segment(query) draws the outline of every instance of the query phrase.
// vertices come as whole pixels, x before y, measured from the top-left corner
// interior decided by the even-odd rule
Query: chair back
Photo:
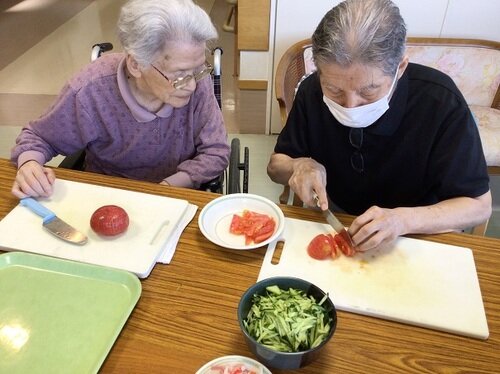
[[[306,70],[311,69],[309,61],[313,60],[306,57],[310,55],[311,39],[306,39],[296,43],[289,48],[287,50],[281,58],[278,64],[275,79],[275,87],[276,97],[279,104],[281,120],[283,126],[285,125],[288,114],[292,106],[295,94],[295,90],[299,81],[306,74]]]
[[[407,51],[410,61],[435,68],[444,72],[452,78],[463,94],[468,104],[490,107],[500,109],[500,43],[494,41],[474,39],[434,38],[409,37],[407,41]],[[311,50],[311,39],[305,39],[290,46],[280,60],[277,69],[275,81],[275,90],[280,109],[281,120],[284,125],[292,105],[298,83],[309,72],[314,69]]]
[[[287,118],[292,106],[298,84],[304,76],[314,69],[312,64],[311,39],[304,39],[289,47],[281,58],[278,64],[275,79],[275,86],[276,98],[278,102],[280,111],[280,115],[282,126],[286,124]],[[296,206],[303,206],[302,202],[290,189],[287,184],[279,198],[280,202],[284,204],[290,203]]]
[[[410,37],[407,42],[407,51],[410,61],[432,67],[445,73],[451,77],[464,96],[468,104],[500,109],[500,43],[486,40],[470,39],[438,38],[430,38]]]

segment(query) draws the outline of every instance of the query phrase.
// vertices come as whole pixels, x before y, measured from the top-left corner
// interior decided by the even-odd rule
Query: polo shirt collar
[[[394,93],[389,103],[389,108],[384,115],[373,124],[365,128],[365,131],[371,134],[386,136],[390,136],[398,129],[402,122],[403,117],[406,110],[406,106],[408,95],[408,75],[406,70],[400,79],[399,79]]]
[[[150,112],[141,106],[137,101],[133,95],[131,91],[127,81],[127,77],[125,73],[125,56],[120,62],[118,66],[117,79],[119,90],[124,101],[131,113],[135,120],[142,123],[151,121],[157,118],[157,117],[166,118],[170,117],[173,111],[173,107],[167,104],[165,104],[155,113]]]

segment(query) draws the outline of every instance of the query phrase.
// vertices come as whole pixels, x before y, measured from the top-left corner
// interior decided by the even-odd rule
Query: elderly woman
[[[86,150],[85,166],[87,171],[184,187],[195,188],[221,174],[227,166],[230,152],[221,112],[216,101],[210,76],[211,67],[206,61],[207,43],[217,38],[217,33],[208,15],[190,0],[131,0],[122,8],[118,23],[118,35],[125,53],[104,55],[86,67],[66,84],[53,106],[40,118],[29,123],[21,132],[12,151],[12,161],[19,165],[12,191],[19,199],[28,196],[50,196],[55,178],[54,171],[42,165],[58,154],[67,155],[82,149]]]
[[[268,174],[275,182],[287,185],[308,205],[315,205],[312,194],[317,194],[321,209],[333,208],[358,216],[348,230],[358,250],[365,251],[408,233],[437,233],[471,227],[487,220],[491,213],[491,198],[487,169],[476,125],[463,97],[451,79],[439,71],[409,62],[405,50],[406,27],[398,9],[390,0],[347,0],[330,10],[320,22],[312,37],[313,57],[317,70],[300,85],[286,125],[280,135],[268,166]]]

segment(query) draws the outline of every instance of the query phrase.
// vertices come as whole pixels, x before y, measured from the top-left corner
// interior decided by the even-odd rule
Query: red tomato
[[[260,243],[271,237],[275,229],[276,223],[272,217],[262,214],[247,210],[245,210],[241,216],[234,214],[230,226],[230,233],[237,235],[245,235],[245,245],[249,245],[253,242],[256,243]]]
[[[307,250],[308,253],[312,258],[320,260],[326,259],[332,255],[332,251],[334,248],[333,239],[330,235],[320,234],[315,237],[312,240],[309,244]]]
[[[349,257],[354,255],[356,252],[341,234],[336,234],[333,238],[335,247],[337,248],[337,251],[341,251],[344,255]]]
[[[241,363],[243,364],[234,364],[224,365],[224,364],[212,366],[210,369],[210,373],[217,374],[257,374],[257,370],[256,372],[253,368],[247,368],[246,364]]]
[[[236,214],[234,214],[230,225],[230,232],[238,235],[243,234],[243,218],[240,216]]]
[[[255,243],[259,243],[264,241],[271,237],[274,232],[276,223],[273,219],[271,219],[264,223],[264,224],[261,228],[254,233],[254,241]]]
[[[125,232],[129,224],[129,219],[128,215],[124,209],[115,205],[106,205],[97,209],[92,215],[90,221],[91,228],[99,235],[108,236],[113,236]]]

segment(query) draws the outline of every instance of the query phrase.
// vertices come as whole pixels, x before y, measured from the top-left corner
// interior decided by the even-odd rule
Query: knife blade
[[[52,234],[61,239],[74,244],[82,245],[87,242],[87,236],[80,232],[56,216],[56,214],[32,198],[24,198],[20,200],[20,204],[28,208],[39,216],[43,218],[42,226]]]
[[[345,227],[332,212],[328,209],[324,210],[321,210],[323,215],[330,226],[345,240],[352,249],[356,250],[356,246],[353,241],[350,235]],[[314,200],[319,208],[319,200],[318,196],[314,193]]]

